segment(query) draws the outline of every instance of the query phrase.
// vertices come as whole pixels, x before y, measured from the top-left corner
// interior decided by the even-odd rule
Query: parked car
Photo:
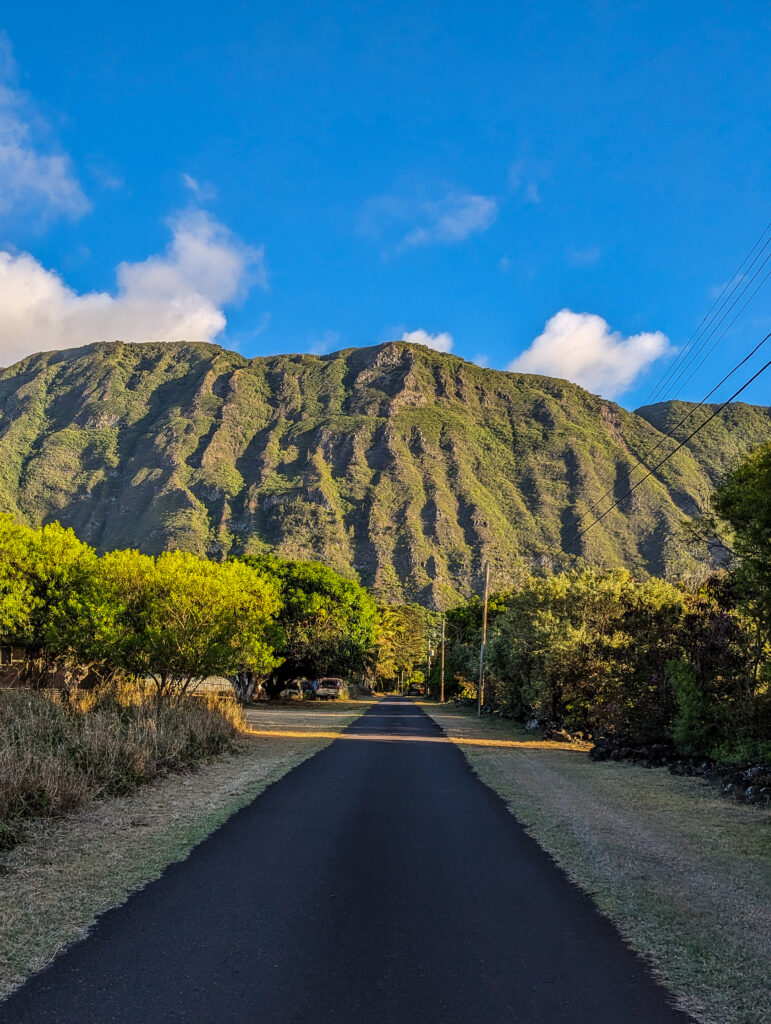
[[[318,698],[329,699],[337,699],[340,695],[345,682],[340,677],[324,677],[314,681],[315,685],[315,693]]]
[[[295,683],[292,683],[281,691],[278,698],[283,701],[302,700],[303,698],[303,691],[300,686]]]

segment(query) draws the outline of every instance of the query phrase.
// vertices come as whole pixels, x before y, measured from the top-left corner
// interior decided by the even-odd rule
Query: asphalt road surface
[[[689,1018],[672,1009],[669,999],[607,921],[525,833],[500,799],[474,776],[461,753],[422,710],[408,702],[389,698],[366,712],[341,738],[278,781],[160,878],[102,917],[86,939],[70,948],[0,1006],[2,1024],[152,1024],[172,1021],[187,1024],[381,1024],[511,1022],[528,1024],[684,1024]]]

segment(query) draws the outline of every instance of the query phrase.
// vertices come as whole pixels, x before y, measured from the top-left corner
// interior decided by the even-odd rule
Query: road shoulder
[[[621,763],[593,763],[578,746],[536,741],[513,723],[482,718],[452,705],[420,704],[461,748],[478,777],[500,795],[523,826],[581,888],[591,895],[602,912],[613,921],[630,946],[646,958],[659,978],[677,996],[680,1007],[706,1024],[762,1024],[767,1020],[767,964],[762,937],[771,933],[771,852],[767,812],[725,799],[702,780],[672,776],[664,769],[646,769]]]
[[[275,781],[320,750],[372,704],[369,700],[338,705],[258,707],[246,713],[253,734],[243,737],[243,751],[205,764],[193,772],[166,776],[125,797],[99,800],[61,819],[30,822],[23,842],[9,853],[0,855],[0,999],[53,959],[63,948],[86,935],[98,915],[124,902],[131,893],[159,876],[169,864],[184,859],[192,848]]]

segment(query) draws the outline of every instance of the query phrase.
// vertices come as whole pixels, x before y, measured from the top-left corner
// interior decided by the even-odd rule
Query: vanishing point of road
[[[387,699],[369,709],[334,742],[278,781],[155,881],[100,918],[87,937],[64,952],[0,1006],[2,1024],[382,1024],[499,1024],[683,1024],[690,1019],[673,1009],[667,995],[610,924],[526,834],[501,800],[473,774],[462,754],[420,708],[405,700]]]

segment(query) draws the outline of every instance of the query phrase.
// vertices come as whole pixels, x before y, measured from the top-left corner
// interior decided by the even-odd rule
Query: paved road
[[[71,948],[0,1007],[2,1024],[150,1024],[173,1021],[188,1024],[413,1024],[499,1024],[684,1024],[687,1018],[671,1009],[662,990],[585,896],[573,887],[510,815],[501,800],[472,774],[458,748],[441,740],[441,729],[415,705],[391,698],[371,709],[340,739],[276,783],[154,883],[105,916],[85,940]],[[383,739],[353,738],[369,732]]]

